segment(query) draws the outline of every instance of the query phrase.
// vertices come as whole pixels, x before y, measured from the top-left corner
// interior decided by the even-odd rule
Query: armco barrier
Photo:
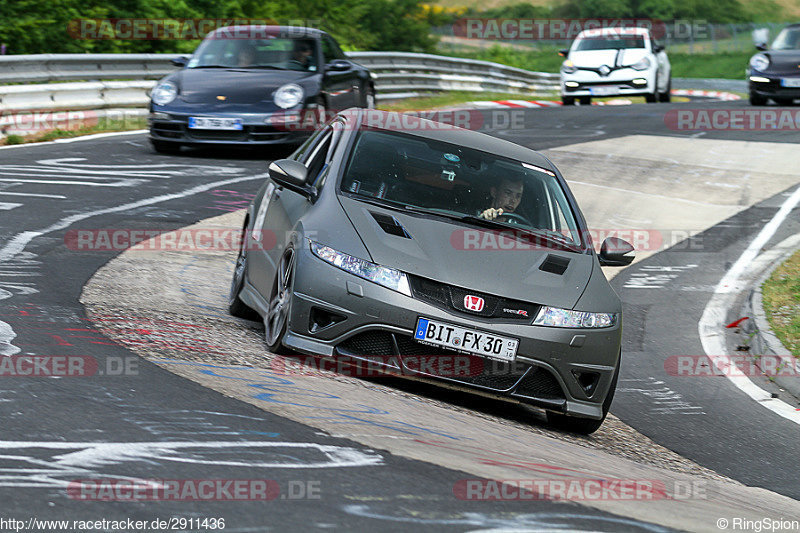
[[[147,93],[157,80],[175,69],[170,63],[175,54],[46,54],[38,55],[0,56],[0,84],[18,84],[0,86],[0,113],[65,110],[96,109],[147,106]],[[443,91],[506,92],[529,96],[536,96],[557,90],[558,74],[527,71],[489,62],[424,54],[389,52],[354,52],[347,55],[374,72],[377,96],[380,100],[397,99]],[[41,83],[54,81],[70,83]]]

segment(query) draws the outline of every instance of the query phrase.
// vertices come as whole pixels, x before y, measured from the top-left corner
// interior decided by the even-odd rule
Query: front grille
[[[536,399],[553,400],[564,400],[565,396],[561,387],[551,372],[545,368],[539,367],[534,367],[519,385],[513,394]]]
[[[292,133],[279,130],[271,126],[244,126],[243,130],[215,130],[189,129],[184,123],[152,121],[151,126],[152,131],[158,136],[177,139],[218,141],[239,142],[277,142],[287,139]]]
[[[442,309],[468,316],[478,316],[486,318],[508,320],[514,322],[531,321],[535,316],[539,309],[538,305],[516,300],[509,299],[450,285],[413,275],[408,275],[413,297]],[[466,295],[478,296],[484,299],[484,308],[479,312],[469,310],[464,305],[464,299]]]
[[[398,356],[409,369],[419,370],[428,375],[477,387],[489,389],[500,392],[511,390],[527,372],[529,365],[511,365],[472,355],[467,355],[454,351],[417,342],[410,336],[382,331],[368,331],[353,336],[336,346],[337,355],[352,356],[386,362],[388,356]],[[411,358],[430,358],[423,361],[432,366],[430,371],[420,367],[420,359]],[[446,364],[442,366],[435,365],[440,357],[445,358]],[[454,361],[460,361],[459,371],[455,371]],[[437,369],[446,371],[437,373]]]

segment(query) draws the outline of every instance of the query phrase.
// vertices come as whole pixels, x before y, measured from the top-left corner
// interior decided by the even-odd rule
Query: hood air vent
[[[370,213],[384,231],[389,234],[401,237],[411,239],[412,237],[394,217],[387,215],[370,211]]]
[[[570,259],[551,254],[548,254],[544,262],[540,265],[539,269],[543,271],[561,275],[565,272],[570,262]]]

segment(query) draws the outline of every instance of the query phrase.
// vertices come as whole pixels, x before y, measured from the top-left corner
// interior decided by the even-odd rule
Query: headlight
[[[639,71],[648,69],[650,67],[651,63],[650,59],[648,57],[644,57],[639,61],[630,66],[635,70],[639,70]]]
[[[304,94],[303,88],[296,84],[285,84],[275,91],[273,99],[277,106],[283,109],[288,109],[296,106],[302,101]]]
[[[750,60],[750,66],[755,70],[762,71],[766,70],[769,66],[770,62],[768,57],[764,54],[755,54]]]
[[[343,253],[321,244],[311,241],[310,246],[313,253],[321,259],[341,269],[360,277],[411,297],[410,288],[406,274],[397,270],[378,265]]]
[[[164,105],[169,103],[175,99],[178,93],[177,85],[171,82],[164,82],[155,87],[151,94],[151,99],[154,104],[159,105]]]
[[[578,69],[574,65],[574,64],[571,60],[567,59],[562,63],[561,70],[564,73],[568,74],[575,73]]]
[[[612,313],[598,313],[575,311],[558,308],[543,306],[539,311],[532,325],[542,326],[572,328],[604,328],[616,325],[617,315]]]

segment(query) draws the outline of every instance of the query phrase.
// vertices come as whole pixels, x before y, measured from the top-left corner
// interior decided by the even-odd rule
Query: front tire
[[[767,98],[756,93],[751,92],[749,96],[749,101],[751,105],[756,106],[764,106],[767,102]]]
[[[575,104],[575,97],[569,96],[562,96],[562,105],[567,106],[574,106]]]
[[[294,273],[296,254],[294,249],[290,247],[284,253],[279,263],[274,284],[268,303],[267,313],[264,318],[265,334],[265,339],[268,349],[275,354],[282,351],[282,342],[288,328],[288,319],[291,307]]]
[[[247,240],[246,223],[245,225],[244,234],[235,266],[228,299],[228,307],[229,313],[233,316],[250,320],[259,320],[259,315],[242,301],[239,296],[244,286],[247,273],[247,259],[245,245]]]
[[[364,97],[364,102],[363,107],[366,109],[376,109],[376,104],[375,91],[372,86],[368,86],[365,92]]]
[[[586,418],[573,417],[558,413],[547,411],[547,420],[549,424],[556,428],[570,432],[584,435],[588,435],[598,430],[602,425],[609,411],[616,390],[619,374],[619,363],[614,374],[610,388],[602,407],[602,418],[598,420]]]
[[[180,152],[181,148],[181,144],[179,143],[151,139],[151,143],[155,151],[162,154],[176,154]]]
[[[591,97],[589,96],[582,96],[579,101],[581,106],[586,106],[591,105]]]
[[[659,100],[666,103],[671,101],[671,78],[670,76],[665,92],[661,93],[659,93]]]

